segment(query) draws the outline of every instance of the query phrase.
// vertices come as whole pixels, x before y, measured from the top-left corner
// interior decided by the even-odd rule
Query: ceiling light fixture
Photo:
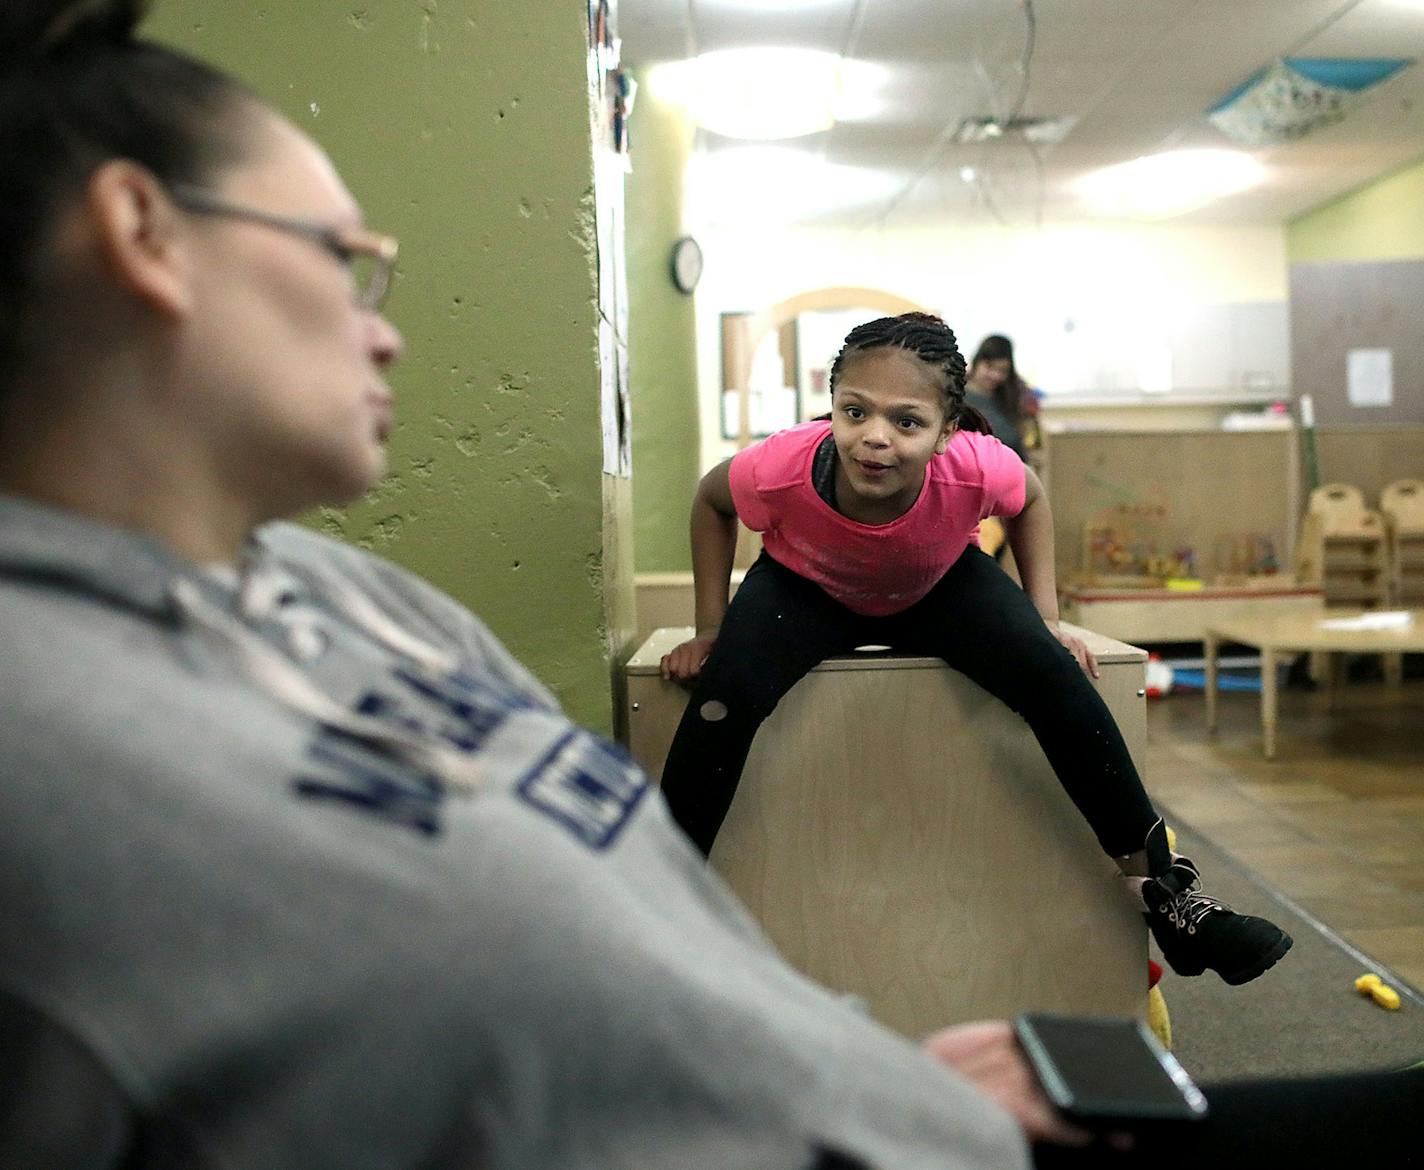
[[[760,13],[796,11],[820,7],[830,7],[836,5],[839,0],[719,0],[717,7],[746,10],[752,9]]]
[[[685,106],[698,126],[728,137],[755,140],[772,140],[792,138],[827,130],[835,123],[844,62],[836,54],[806,49],[760,47],[709,52],[691,60],[658,66],[648,79],[659,96]]]
[[[1172,151],[1140,158],[1099,170],[1078,181],[1075,188],[1096,215],[1135,219],[1159,219],[1179,215],[1254,186],[1263,180],[1267,170],[1248,153],[1231,150],[1198,149]]]
[[[892,174],[872,169],[826,162],[819,154],[791,146],[750,145],[698,152],[691,158],[688,182],[689,219],[698,224],[738,225],[780,223],[813,218],[824,212],[856,207],[884,198],[897,182]]]
[[[987,115],[975,115],[963,119],[955,130],[952,141],[961,145],[968,145],[989,141],[1021,141],[1036,145],[1062,142],[1076,121],[1076,116],[1056,117],[1026,116],[1003,120]]]

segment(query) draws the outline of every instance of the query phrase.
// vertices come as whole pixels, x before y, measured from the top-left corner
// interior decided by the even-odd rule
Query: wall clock
[[[704,261],[701,248],[690,235],[681,238],[674,244],[671,255],[671,273],[674,284],[683,294],[692,294],[702,274]]]

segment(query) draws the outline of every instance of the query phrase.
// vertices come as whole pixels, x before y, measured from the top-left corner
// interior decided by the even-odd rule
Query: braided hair
[[[942,378],[945,416],[960,429],[991,434],[990,424],[979,411],[964,402],[966,363],[958,348],[955,334],[939,316],[922,312],[910,312],[896,316],[878,318],[851,329],[832,364],[829,377],[830,391],[834,394],[846,360],[872,349],[891,347],[906,350],[936,370]]]
[[[3,0],[0,4],[0,254],[0,391],[52,340],[54,310],[46,305],[45,253],[60,209],[79,197],[92,171],[113,158],[127,158],[145,167],[166,184],[204,185],[221,169],[244,158],[247,144],[234,109],[244,101],[259,102],[241,83],[192,58],[134,35],[146,8],[145,0]]]

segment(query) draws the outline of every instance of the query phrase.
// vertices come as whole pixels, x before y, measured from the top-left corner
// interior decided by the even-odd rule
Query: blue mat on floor
[[[1219,691],[1238,691],[1259,693],[1262,689],[1259,674],[1251,675],[1236,675],[1218,672],[1217,687]],[[1173,671],[1173,688],[1202,690],[1205,688],[1205,672],[1200,670],[1178,669]]]

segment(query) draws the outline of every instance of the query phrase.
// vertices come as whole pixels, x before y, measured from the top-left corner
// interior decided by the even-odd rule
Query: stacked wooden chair
[[[1386,606],[1390,599],[1389,547],[1383,514],[1366,506],[1362,492],[1351,484],[1327,483],[1311,492],[1297,551],[1297,570],[1301,581],[1320,584],[1325,604],[1369,608]]]
[[[1391,604],[1400,608],[1424,609],[1424,479],[1402,479],[1389,484],[1381,494],[1380,509],[1384,516],[1387,528],[1387,563]]]

